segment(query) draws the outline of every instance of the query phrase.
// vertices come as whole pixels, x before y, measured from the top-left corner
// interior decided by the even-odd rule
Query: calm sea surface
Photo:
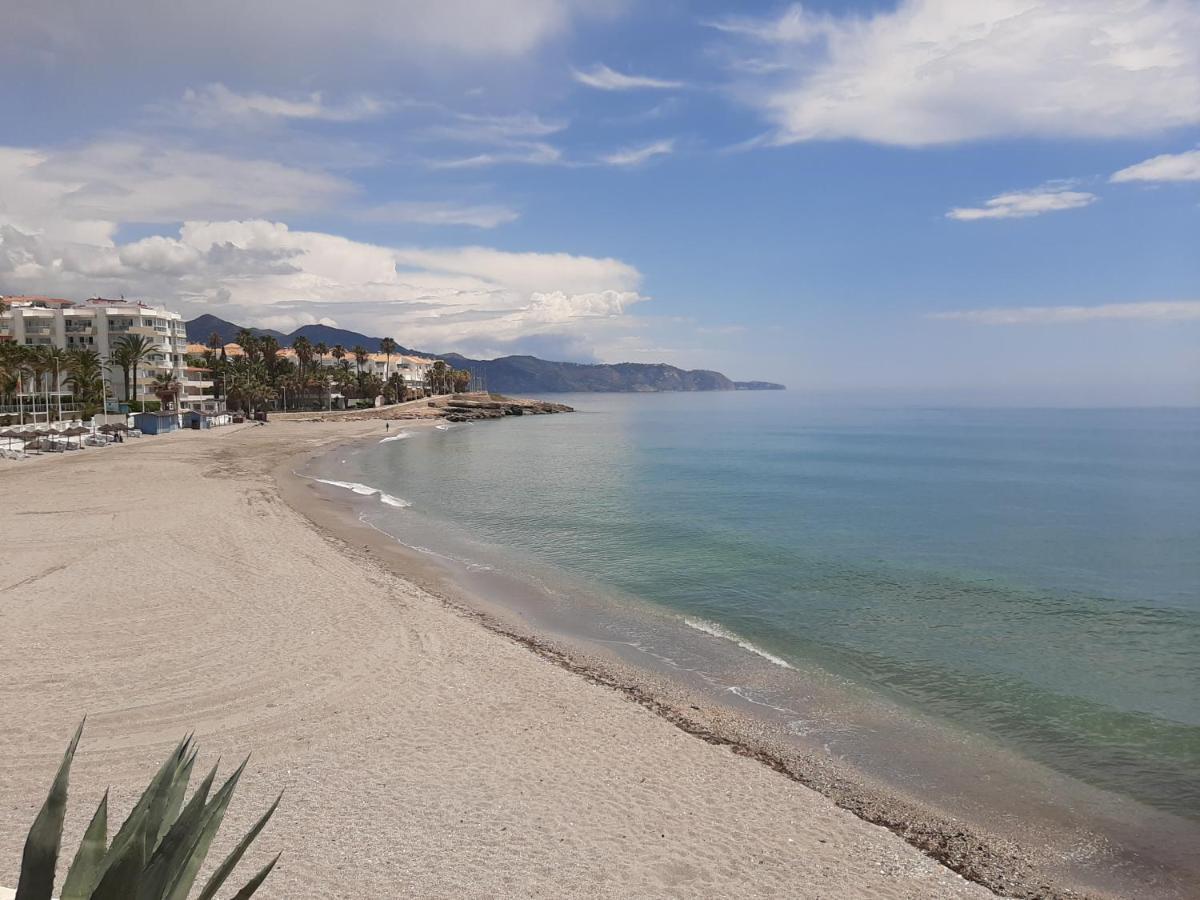
[[[393,502],[377,504],[380,521],[428,547],[452,531],[519,569],[522,560],[585,577],[596,584],[726,629],[777,658],[819,668],[1002,743],[1065,774],[1185,817],[1200,818],[1200,410],[835,410],[807,407],[795,393],[561,396],[578,414],[462,426],[372,445],[336,460],[338,480],[377,487]]]

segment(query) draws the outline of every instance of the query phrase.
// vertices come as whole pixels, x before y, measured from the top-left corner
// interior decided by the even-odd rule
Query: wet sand
[[[400,562],[351,530],[335,537],[282,500],[279,486],[316,518],[323,502],[289,474],[297,460],[357,436],[382,434],[378,420],[276,423],[141,439],[118,447],[0,465],[0,523],[7,550],[0,559],[0,884],[14,884],[21,845],[74,723],[86,712],[89,720],[73,774],[66,846],[72,847],[105,786],[111,786],[114,814],[123,815],[157,764],[185,731],[194,730],[205,762],[253,753],[219,850],[284,788],[284,802],[247,862],[247,871],[280,848],[285,854],[261,897],[530,896],[563,897],[991,897],[891,832],[858,818],[731,740],[673,718],[670,703],[596,675],[529,637],[511,636],[397,573]]]

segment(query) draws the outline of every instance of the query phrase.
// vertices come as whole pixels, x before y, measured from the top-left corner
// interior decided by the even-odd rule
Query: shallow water
[[[819,670],[988,738],[1076,779],[1183,817],[1200,816],[1200,410],[834,410],[806,407],[794,393],[566,396],[580,413],[456,427],[366,446],[327,462],[322,478],[375,488],[370,520],[414,546],[464,558],[469,567],[521,573],[561,598],[582,583],[628,602],[643,599],[768,661]],[[788,709],[787,696],[757,696],[768,708]]]

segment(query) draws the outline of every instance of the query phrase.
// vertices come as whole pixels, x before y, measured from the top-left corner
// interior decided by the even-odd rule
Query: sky
[[[792,3],[691,0],[343,0],[338,4],[283,0],[113,0],[99,5],[52,0],[6,0],[0,40],[0,292],[133,298],[285,332],[316,321],[395,339],[406,347],[487,357],[523,352],[568,361],[659,362],[781,382],[809,397],[872,402],[1027,405],[1200,405],[1200,0],[920,0]]]

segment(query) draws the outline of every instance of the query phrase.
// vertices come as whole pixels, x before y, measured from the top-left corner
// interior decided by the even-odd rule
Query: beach
[[[171,435],[98,451],[4,465],[0,522],[9,546],[0,563],[0,884],[14,885],[22,842],[74,724],[87,713],[87,726],[73,772],[65,847],[71,847],[106,786],[115,814],[123,815],[163,756],[187,732],[194,731],[205,762],[252,754],[217,853],[283,790],[285,799],[246,867],[284,850],[263,897],[522,896],[762,896],[981,897],[990,895],[882,828],[868,823],[760,762],[688,733],[620,691],[580,676],[467,615],[376,561],[370,546],[353,546],[316,527],[281,498],[278,485],[296,460],[360,436],[382,437],[380,421],[281,422]]]

